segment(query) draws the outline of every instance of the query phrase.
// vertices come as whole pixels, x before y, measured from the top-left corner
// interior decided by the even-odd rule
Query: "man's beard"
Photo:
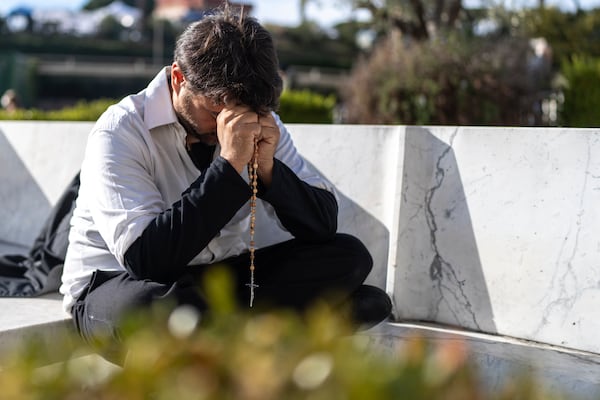
[[[176,114],[180,123],[181,123],[188,134],[208,145],[214,145],[218,143],[217,134],[216,129],[209,131],[202,129],[198,123],[194,121],[189,111],[191,107],[191,99],[189,94],[184,94],[182,105],[179,109],[175,109]]]

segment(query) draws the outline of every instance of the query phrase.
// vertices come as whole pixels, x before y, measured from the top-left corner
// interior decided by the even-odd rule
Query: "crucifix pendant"
[[[249,304],[252,309],[253,306],[254,296],[254,292],[255,288],[259,287],[259,285],[255,284],[254,275],[254,269],[252,269],[250,275],[250,283],[246,284],[250,289],[250,304]]]

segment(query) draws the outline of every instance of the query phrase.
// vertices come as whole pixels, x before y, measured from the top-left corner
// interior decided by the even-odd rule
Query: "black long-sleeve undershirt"
[[[127,250],[124,257],[126,268],[131,275],[139,279],[150,279],[160,282],[172,282],[183,274],[187,265],[221,230],[250,198],[251,191],[248,185],[231,165],[223,158],[217,157],[193,184],[182,195],[182,199],[160,214],[148,225],[141,235]],[[258,197],[270,203],[284,227],[296,238],[307,241],[323,241],[333,237],[337,229],[337,203],[334,196],[328,191],[311,186],[302,181],[282,162],[275,160],[272,183],[267,190],[260,182]]]
[[[124,256],[125,266],[130,274],[139,279],[150,279],[160,282],[170,282],[181,275],[186,265],[200,252],[247,201],[251,195],[251,190],[237,172],[225,159],[218,157],[182,195],[182,198],[157,216],[145,229],[140,237],[129,247]]]
[[[337,230],[337,221],[338,207],[337,202],[333,194],[326,190],[314,187],[299,179],[295,173],[283,163],[276,159],[275,160],[271,185],[267,191],[259,183],[259,191],[258,196],[272,205],[279,219],[285,228],[297,239],[316,242],[329,240],[334,236]]]

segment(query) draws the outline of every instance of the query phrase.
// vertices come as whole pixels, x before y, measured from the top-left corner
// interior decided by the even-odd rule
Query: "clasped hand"
[[[217,134],[221,149],[221,155],[241,174],[243,170],[252,159],[254,152],[254,142],[258,144],[258,175],[262,182],[267,186],[271,183],[274,154],[281,134],[272,114],[259,115],[246,106],[239,105],[231,107],[225,107],[219,114],[217,118]]]

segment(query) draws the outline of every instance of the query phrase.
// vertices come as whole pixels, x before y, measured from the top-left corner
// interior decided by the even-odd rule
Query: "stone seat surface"
[[[597,400],[600,396],[600,355],[592,353],[504,336],[486,334],[448,326],[417,321],[380,324],[368,332],[369,340],[380,349],[390,355],[397,354],[407,341],[416,337],[424,338],[435,345],[463,342],[467,360],[477,366],[477,372],[485,390],[491,394],[497,394],[511,382],[516,382],[528,375],[533,377],[537,383],[541,383],[547,393],[560,394],[567,400]]]
[[[63,337],[67,332],[72,331],[72,321],[70,315],[63,312],[62,305],[62,297],[57,292],[36,297],[22,298],[0,298],[0,355],[9,353],[20,346],[27,339],[36,339],[49,346],[58,338]]]

